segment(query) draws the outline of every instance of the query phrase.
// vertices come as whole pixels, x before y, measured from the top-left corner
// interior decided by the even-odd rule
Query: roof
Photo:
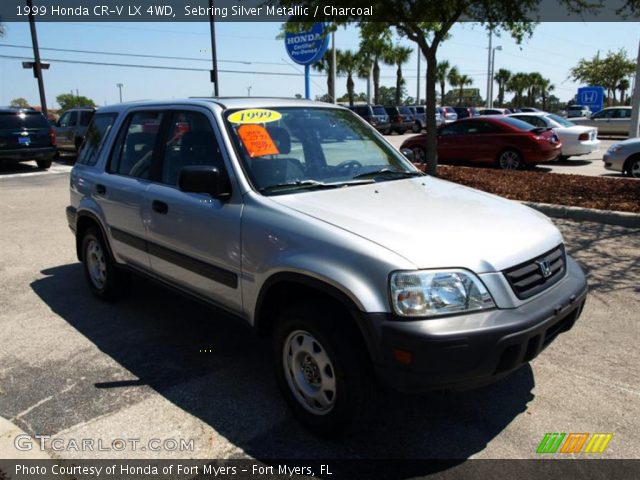
[[[208,107],[216,105],[223,109],[285,107],[309,107],[332,108],[344,108],[343,106],[303,99],[282,98],[272,97],[191,97],[193,98],[158,100],[148,100],[122,103],[99,108],[101,113],[116,112],[135,107],[143,106],[156,107],[182,105],[196,105]]]
[[[29,113],[42,113],[32,108],[10,107],[0,107],[0,113],[22,113],[20,112]]]

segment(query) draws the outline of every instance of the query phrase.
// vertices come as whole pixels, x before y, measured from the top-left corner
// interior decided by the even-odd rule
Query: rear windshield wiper
[[[402,178],[407,178],[421,176],[426,175],[422,172],[418,171],[402,171],[392,170],[388,168],[382,168],[382,169],[374,171],[362,173],[354,176],[353,179],[369,178],[379,176],[384,176]]]
[[[362,184],[373,183],[373,181],[351,181],[332,183],[327,183],[314,180],[296,180],[298,181],[288,182],[268,186],[258,189],[262,193],[268,193],[280,190],[301,189],[326,189],[337,188],[350,185],[358,185]]]

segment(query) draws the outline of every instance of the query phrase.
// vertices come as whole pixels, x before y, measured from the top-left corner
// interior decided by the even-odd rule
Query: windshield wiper
[[[399,178],[407,178],[421,176],[426,175],[422,172],[418,171],[412,171],[410,172],[406,171],[402,171],[392,170],[388,168],[382,168],[382,169],[374,171],[362,173],[354,176],[353,178],[356,179],[367,178],[379,176],[391,176]]]
[[[278,190],[299,189],[326,189],[337,188],[345,186],[372,183],[374,181],[350,181],[331,183],[327,183],[314,180],[296,180],[298,181],[288,182],[268,186],[258,189],[262,193],[267,193]]]

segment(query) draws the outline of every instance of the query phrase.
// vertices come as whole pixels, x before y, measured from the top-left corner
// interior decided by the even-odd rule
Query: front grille
[[[562,244],[552,250],[528,261],[503,271],[503,273],[513,290],[516,296],[520,299],[525,299],[533,296],[551,286],[564,276],[566,269],[566,254]]]

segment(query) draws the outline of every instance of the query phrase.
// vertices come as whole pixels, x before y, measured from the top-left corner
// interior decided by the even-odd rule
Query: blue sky
[[[209,69],[210,49],[209,24],[195,23],[38,23],[40,47],[199,58],[203,61],[154,59],[46,51],[41,52],[43,58],[169,66]],[[624,47],[632,58],[636,56],[640,34],[640,23],[615,23],[545,23],[538,25],[532,38],[518,45],[505,34],[494,40],[494,46],[502,44],[503,50],[496,52],[496,68],[506,68],[512,71],[539,71],[556,86],[555,94],[563,100],[569,100],[579,86],[567,79],[569,70],[581,57],[591,57],[599,50],[603,53]],[[219,69],[290,73],[294,76],[220,73],[220,95],[246,95],[250,86],[252,96],[293,96],[297,93],[304,93],[303,69],[289,61],[282,41],[275,38],[281,27],[276,23],[216,23]],[[124,83],[123,100],[174,98],[213,94],[208,71],[182,71],[71,64],[52,61],[50,70],[44,72],[48,105],[55,105],[55,96],[72,90],[94,99],[100,105],[118,102],[117,83]],[[458,66],[461,72],[470,75],[483,96],[486,90],[487,36],[483,28],[469,24],[458,24],[453,28],[451,38],[441,46],[438,57]],[[32,104],[39,104],[37,84],[30,71],[22,69],[18,60],[0,58],[0,105],[7,105],[14,97],[24,97]],[[31,46],[28,23],[8,23],[0,44]],[[338,48],[356,50],[359,42],[357,29],[352,27],[338,31],[335,42]],[[408,93],[415,97],[416,87],[416,52],[404,67]],[[312,77],[311,96],[326,92],[326,76]],[[395,86],[395,67],[383,66],[381,84]],[[30,56],[31,50],[0,46],[0,55]],[[344,78],[338,78],[338,95],[346,91]],[[363,80],[356,80],[356,92],[365,91],[366,85]],[[411,42],[400,40],[404,44],[415,47]],[[420,95],[424,98],[424,79]],[[421,78],[426,66],[423,61]]]

